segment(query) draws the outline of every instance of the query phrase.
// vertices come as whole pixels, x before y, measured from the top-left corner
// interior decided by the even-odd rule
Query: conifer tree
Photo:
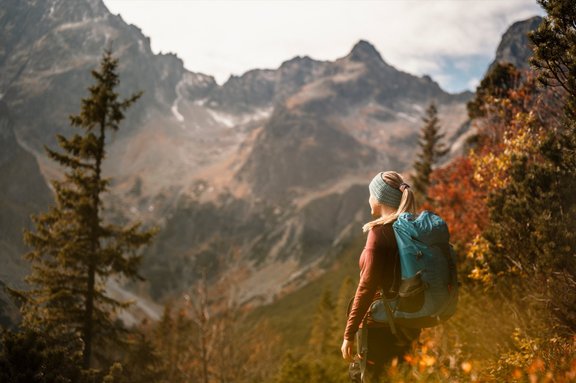
[[[165,369],[165,377],[167,381],[176,382],[180,381],[176,379],[177,371],[179,364],[176,357],[177,351],[175,345],[175,340],[176,336],[190,336],[184,333],[180,334],[176,334],[176,327],[175,322],[172,316],[172,304],[169,303],[164,306],[163,314],[159,322],[157,322],[152,335],[153,342],[155,342],[155,348],[160,352],[163,365]]]
[[[4,329],[0,335],[0,382],[23,383],[68,382],[82,382],[84,377],[78,365],[80,361],[79,355],[75,354],[75,346],[68,347],[59,347],[52,335],[26,329],[24,331],[14,332]]]
[[[448,149],[441,141],[445,135],[440,132],[440,128],[437,108],[432,102],[426,111],[426,115],[422,120],[424,124],[421,131],[421,135],[419,143],[420,149],[417,160],[414,165],[415,173],[412,180],[414,190],[421,198],[426,197],[428,188],[430,184],[430,176],[434,167],[442,156],[448,153]]]
[[[121,379],[115,379],[120,383],[149,383],[153,382],[158,383],[163,382],[163,378],[168,374],[162,363],[159,352],[153,343],[151,338],[142,333],[134,332],[131,336],[131,340],[129,346],[129,350],[121,362],[122,374]],[[173,382],[171,380],[166,381]]]
[[[140,223],[121,226],[105,223],[103,217],[102,196],[108,189],[110,180],[103,177],[102,166],[106,153],[105,149],[107,133],[117,131],[126,111],[141,95],[135,94],[126,99],[120,100],[115,88],[120,84],[117,72],[118,60],[108,51],[103,54],[99,69],[91,71],[95,82],[89,89],[89,97],[82,100],[80,113],[70,117],[71,126],[80,130],[70,138],[58,134],[58,141],[61,151],[46,148],[48,155],[66,170],[62,180],[52,180],[56,204],[48,211],[33,218],[35,230],[25,232],[25,240],[33,249],[25,257],[31,262],[32,270],[27,279],[31,289],[20,292],[23,302],[23,326],[58,336],[65,343],[79,334],[82,341],[82,366],[86,369],[90,368],[94,356],[101,357],[109,340],[122,339],[123,329],[115,323],[115,313],[129,304],[114,299],[106,293],[106,283],[109,278],[139,278],[138,269],[141,258],[137,251],[150,241],[154,232],[142,230]]]
[[[467,103],[468,118],[473,119],[487,116],[486,104],[490,104],[492,99],[506,97],[510,91],[519,87],[522,84],[520,71],[511,63],[496,63],[481,81],[479,85],[476,89],[476,94],[474,99]]]
[[[531,158],[529,150],[512,158],[513,162],[508,171],[512,181],[506,188],[492,193],[489,199],[491,224],[486,235],[496,256],[491,265],[494,272],[503,275],[502,270],[521,270],[523,293],[529,296],[543,296],[539,300],[531,299],[527,302],[547,302],[542,310],[554,320],[550,329],[555,332],[564,331],[572,335],[576,327],[576,315],[573,310],[576,303],[576,262],[574,255],[576,248],[576,236],[572,226],[576,218],[576,126],[574,119],[576,115],[576,8],[572,0],[540,0],[541,4],[548,14],[536,32],[530,35],[535,48],[532,62],[537,68],[543,84],[548,88],[560,90],[565,112],[564,121],[558,121],[557,116],[542,123],[544,134],[537,142]],[[524,299],[521,304],[524,308],[528,304]]]
[[[543,9],[548,13],[538,29],[530,34],[530,38],[534,46],[534,53],[531,62],[539,71],[541,82],[546,86],[561,89],[566,93],[565,101],[567,114],[573,120],[576,116],[576,6],[573,0],[538,0]]]

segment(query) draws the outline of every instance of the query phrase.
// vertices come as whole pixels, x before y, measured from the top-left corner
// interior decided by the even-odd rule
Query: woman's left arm
[[[346,329],[343,338],[349,342],[354,342],[354,336],[358,329],[372,302],[377,291],[380,281],[382,267],[381,263],[382,257],[377,255],[378,243],[380,238],[379,227],[378,226],[370,230],[365,247],[362,254],[360,279],[348,318]]]

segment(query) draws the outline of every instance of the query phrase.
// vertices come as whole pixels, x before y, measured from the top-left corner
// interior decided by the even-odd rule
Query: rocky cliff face
[[[531,69],[529,62],[532,52],[531,44],[529,39],[528,34],[539,26],[542,20],[538,15],[529,19],[517,22],[510,26],[504,34],[496,50],[494,60],[487,69],[485,75],[489,73],[498,64],[509,63],[523,71],[530,71]],[[451,149],[452,153],[462,153],[469,149],[467,141],[478,133],[475,127],[469,120],[456,135]]]
[[[455,95],[444,92],[429,76],[416,77],[390,66],[369,42],[361,41],[347,55],[330,63],[300,56],[284,62],[278,69],[254,70],[218,86],[211,76],[187,71],[175,55],[153,55],[148,40],[138,28],[109,13],[101,0],[5,0],[0,15],[0,94],[13,116],[12,138],[34,154],[46,180],[62,172],[44,156],[43,145],[55,146],[55,133],[68,134],[68,114],[76,113],[91,81],[89,71],[97,65],[104,48],[111,48],[120,61],[121,96],[142,90],[145,96],[131,109],[121,130],[110,139],[104,172],[113,178],[112,194],[105,201],[109,214],[118,220],[139,219],[162,228],[155,242],[146,252],[143,272],[149,281],[145,288],[158,300],[187,290],[204,271],[214,285],[234,285],[239,301],[261,304],[314,278],[338,248],[367,220],[366,185],[375,172],[384,169],[408,170],[413,162],[422,114],[431,101],[438,103],[441,121],[450,142],[460,133],[470,93]],[[24,168],[18,167],[9,178],[23,197],[30,188],[23,176]],[[0,155],[15,163],[26,152],[0,151]],[[15,206],[11,197],[1,196],[2,216]],[[19,231],[23,221],[12,226]],[[43,204],[32,208],[41,212]]]
[[[273,195],[278,197],[285,194],[293,197],[297,190],[314,190],[358,172],[373,172],[375,168],[383,168],[405,170],[414,156],[416,139],[420,126],[420,112],[432,101],[437,102],[446,114],[454,114],[462,118],[462,104],[469,98],[468,94],[452,95],[445,92],[429,78],[421,78],[402,72],[387,64],[373,46],[365,41],[360,41],[347,56],[332,63],[323,63],[323,70],[313,77],[298,90],[282,101],[278,100],[274,113],[259,132],[249,156],[238,174],[241,179],[250,183],[253,194],[262,196]],[[444,122],[449,134],[454,134],[458,124]]]
[[[530,69],[529,60],[532,55],[528,34],[539,26],[542,21],[542,17],[536,16],[532,18],[514,23],[504,34],[500,43],[497,49],[494,62],[490,65],[489,70],[497,63],[510,63],[520,69],[525,70]]]
[[[0,281],[8,281],[21,285],[28,268],[22,257],[27,249],[23,241],[23,229],[31,227],[31,214],[47,208],[51,201],[51,194],[43,177],[40,172],[38,164],[34,156],[22,148],[16,139],[13,130],[13,125],[8,108],[4,103],[0,101],[0,185],[3,185],[0,189],[0,259],[2,266],[0,270]]]
[[[216,84],[212,77],[186,71],[180,59],[173,55],[155,55],[151,52],[149,39],[145,37],[137,27],[125,23],[120,17],[110,14],[101,0],[84,0],[71,2],[63,0],[36,1],[32,0],[6,0],[0,12],[0,24],[2,28],[2,46],[0,53],[0,93],[3,99],[10,107],[15,119],[16,132],[26,146],[38,156],[43,156],[43,146],[47,144],[53,146],[56,142],[54,135],[64,133],[68,130],[68,115],[78,112],[81,99],[91,82],[90,72],[98,63],[104,49],[112,49],[120,59],[121,94],[125,96],[137,91],[144,91],[143,100],[135,105],[120,135],[126,136],[158,114],[175,116],[178,120],[177,101],[182,98],[194,99],[204,97]]]

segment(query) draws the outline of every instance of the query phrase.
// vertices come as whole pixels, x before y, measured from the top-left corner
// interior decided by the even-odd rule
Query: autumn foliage
[[[531,39],[534,44],[533,62],[538,72],[521,72],[510,64],[497,64],[481,83],[469,108],[472,132],[467,144],[468,151],[441,168],[432,168],[433,156],[424,159],[426,204],[421,207],[438,212],[448,223],[460,262],[459,308],[449,322],[423,332],[407,356],[389,362],[387,378],[389,382],[576,382],[576,197],[576,8],[573,0],[539,0],[548,15]],[[180,302],[166,306],[163,317],[156,323],[143,323],[136,329],[116,328],[115,311],[104,311],[110,302],[100,310],[111,335],[120,329],[127,336],[122,348],[105,347],[107,360],[99,361],[98,368],[84,369],[80,365],[89,366],[90,356],[82,358],[83,346],[76,327],[69,338],[55,331],[39,331],[47,322],[70,326],[70,316],[49,316],[41,304],[28,305],[36,320],[20,331],[3,331],[0,335],[0,382],[38,382],[59,381],[122,383],[156,382],[249,383],[267,382],[282,383],[347,383],[347,367],[339,352],[348,300],[354,293],[355,280],[331,273],[340,288],[336,296],[332,285],[322,294],[319,288],[302,289],[282,312],[286,329],[272,329],[266,321],[257,321],[241,307],[237,307],[225,291],[209,290],[205,278]],[[305,341],[298,340],[299,346],[286,346],[300,324],[290,323],[303,318],[308,322]],[[41,271],[52,276],[67,270],[49,261]],[[54,288],[47,291],[56,299],[71,297]],[[69,314],[71,305],[59,304],[57,314]],[[136,275],[136,262],[126,264],[130,275]],[[144,234],[134,245],[145,244],[151,234]],[[53,241],[46,241],[46,249],[56,253]],[[436,126],[436,111],[431,111],[431,125]],[[317,301],[315,313],[306,300]],[[435,126],[428,137],[440,137]],[[57,287],[50,278],[45,278],[46,285]],[[77,266],[66,257],[61,257],[70,266]],[[350,268],[350,274],[356,276],[358,270]],[[355,252],[359,242],[350,244]],[[138,237],[130,230],[132,240]]]
[[[432,175],[432,185],[428,192],[431,203],[424,205],[424,209],[432,209],[445,219],[450,228],[451,240],[459,250],[466,252],[470,243],[485,228],[488,221],[488,212],[486,204],[487,188],[474,178],[474,165],[470,157],[461,157],[454,160],[450,164],[435,171]]]
[[[481,84],[469,109],[475,135],[468,140],[469,152],[432,173],[428,209],[434,209],[448,221],[452,238],[459,251],[464,286],[458,315],[445,327],[443,334],[424,332],[423,344],[408,357],[409,373],[419,381],[484,381],[567,382],[576,380],[575,336],[576,326],[576,238],[573,227],[576,217],[576,126],[573,121],[576,89],[576,61],[569,53],[576,34],[573,28],[576,10],[569,1],[541,1],[550,16],[532,36],[536,45],[534,61],[542,72],[520,72],[509,64],[496,65]],[[563,44],[570,48],[557,50]],[[391,372],[399,368],[391,365]],[[398,381],[407,377],[403,373]]]

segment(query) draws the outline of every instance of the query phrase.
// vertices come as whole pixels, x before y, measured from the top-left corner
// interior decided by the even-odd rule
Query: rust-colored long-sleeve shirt
[[[368,312],[370,305],[378,295],[381,289],[386,296],[393,297],[398,289],[400,278],[400,267],[398,249],[391,222],[390,224],[374,226],[368,233],[366,244],[361,254],[359,262],[360,270],[360,279],[349,315],[344,335],[345,339],[352,340]],[[386,325],[373,323],[368,315],[367,326]]]

